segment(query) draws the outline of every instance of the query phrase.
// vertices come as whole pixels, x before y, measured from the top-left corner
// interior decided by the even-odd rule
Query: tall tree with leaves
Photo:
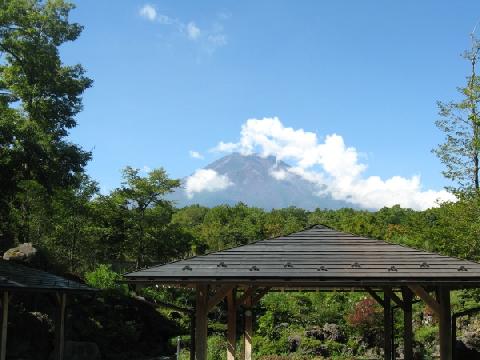
[[[0,223],[0,241],[13,237],[8,228],[10,209],[14,205],[14,198],[21,191],[23,181],[35,181],[49,193],[58,188],[75,185],[79,178],[77,174],[83,172],[84,167],[90,158],[90,153],[84,151],[78,146],[68,141],[67,136],[69,130],[76,126],[75,116],[82,108],[82,94],[92,83],[80,65],[68,66],[62,63],[59,53],[59,48],[63,43],[76,40],[82,31],[82,26],[69,22],[69,13],[75,6],[62,0],[9,0],[0,2],[0,220],[4,219]]]
[[[464,57],[470,62],[470,74],[467,78],[466,86],[458,89],[463,98],[460,102],[438,103],[441,118],[435,122],[437,126],[445,135],[445,141],[433,150],[446,168],[443,172],[444,176],[456,185],[449,188],[456,193],[480,193],[480,120],[478,109],[480,98],[480,80],[476,69],[480,48],[480,42],[472,35],[472,46],[470,50],[465,52]]]
[[[128,210],[128,220],[126,239],[129,255],[135,259],[136,268],[143,266],[152,260],[162,261],[183,253],[186,249],[175,243],[179,238],[171,228],[171,221],[173,213],[173,207],[171,202],[165,199],[165,195],[171,192],[180,185],[179,181],[170,179],[162,168],[150,171],[146,176],[141,176],[140,170],[127,166],[123,171],[123,180],[122,187],[113,192],[112,196],[122,199],[122,206]]]

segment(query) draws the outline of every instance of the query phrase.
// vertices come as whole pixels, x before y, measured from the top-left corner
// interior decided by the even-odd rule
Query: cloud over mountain
[[[416,175],[410,177],[394,176],[385,180],[378,176],[364,176],[367,165],[359,161],[359,154],[356,148],[346,145],[342,136],[335,134],[326,135],[324,140],[320,141],[315,133],[284,126],[278,117],[259,119],[249,119],[242,125],[239,142],[221,142],[212,150],[224,152],[231,152],[236,151],[243,155],[251,155],[257,153],[264,157],[272,156],[279,160],[288,161],[292,166],[285,170],[317,185],[318,189],[317,195],[328,194],[335,200],[345,201],[364,208],[378,208],[400,204],[401,206],[421,210],[437,206],[438,202],[455,200],[454,196],[446,191],[425,190],[422,188],[420,176]],[[270,174],[277,179],[286,177],[285,173],[274,172]]]
[[[192,198],[195,193],[221,191],[234,184],[230,180],[227,175],[223,175],[219,174],[214,170],[210,169],[199,169],[192,175],[187,178],[185,182],[185,190],[188,198]]]

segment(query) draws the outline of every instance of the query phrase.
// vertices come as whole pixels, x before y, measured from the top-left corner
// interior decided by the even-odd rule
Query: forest
[[[161,355],[170,355],[175,351],[177,336],[181,338],[182,357],[186,359],[189,345],[189,316],[185,313],[160,306],[154,309],[139,300],[139,295],[150,304],[172,303],[180,308],[193,306],[193,294],[185,289],[149,288],[136,291],[121,283],[121,275],[128,271],[287,234],[320,224],[339,230],[469,260],[480,261],[480,206],[478,157],[480,150],[480,119],[477,111],[480,89],[475,67],[479,46],[474,38],[465,58],[473,68],[460,92],[461,102],[439,103],[438,128],[445,133],[445,142],[434,150],[445,167],[444,176],[453,183],[450,189],[458,199],[424,211],[416,211],[395,206],[374,211],[349,209],[308,211],[298,208],[264,210],[240,203],[209,208],[198,205],[179,208],[165,196],[183,184],[161,168],[145,172],[132,167],[123,168],[121,186],[106,193],[101,192],[98,183],[87,174],[86,167],[93,155],[68,139],[69,132],[78,125],[74,117],[82,110],[82,94],[94,84],[81,65],[67,65],[62,62],[59,47],[78,38],[82,31],[82,25],[70,22],[68,16],[74,5],[62,0],[8,0],[0,3],[0,216],[0,250],[4,252],[20,244],[31,243],[39,252],[26,264],[83,282],[102,290],[94,299],[78,297],[69,306],[68,338],[78,341],[96,342],[103,359],[146,359]],[[382,341],[382,312],[372,299],[363,293],[298,293],[268,293],[255,310],[255,357],[263,360],[330,358],[335,359],[378,358]],[[48,304],[38,303],[35,315],[29,309],[32,299],[18,297],[13,308],[12,332],[19,335],[8,345],[13,358],[44,359],[52,343],[51,324],[36,313],[44,311],[48,319]],[[419,302],[415,307],[415,337],[417,358],[429,359],[438,351],[436,322],[430,319],[427,309]],[[209,360],[225,359],[225,310],[222,303],[211,315],[209,330]],[[467,349],[480,350],[480,320],[472,317],[459,324],[459,335]],[[455,291],[452,301],[454,309],[478,307],[480,291]],[[402,320],[399,315],[396,323],[398,335]],[[401,336],[397,336],[398,349],[401,353]]]

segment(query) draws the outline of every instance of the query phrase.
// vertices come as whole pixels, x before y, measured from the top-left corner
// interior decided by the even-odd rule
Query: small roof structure
[[[73,293],[91,292],[95,290],[84,284],[57,276],[47,272],[32,268],[26,266],[12,261],[0,260],[0,290],[14,292],[20,291],[25,292],[64,292]]]
[[[64,360],[64,354],[65,315],[67,300],[67,294],[77,294],[97,291],[86,285],[58,276],[14,262],[10,260],[0,260],[0,274],[1,308],[0,355],[0,360],[5,360],[7,357],[7,342],[9,306],[11,295],[20,292],[41,293],[52,293],[57,295],[58,307],[56,310],[55,323],[55,349],[54,360]]]
[[[271,239],[258,241],[250,244],[132,272],[124,276],[131,283],[200,283],[234,283],[240,285],[256,284],[258,286],[265,284],[275,287],[318,288],[337,288],[399,286],[412,284],[431,285],[448,285],[453,288],[480,286],[480,264],[377,240],[337,231],[322,225],[316,225],[306,230]]]

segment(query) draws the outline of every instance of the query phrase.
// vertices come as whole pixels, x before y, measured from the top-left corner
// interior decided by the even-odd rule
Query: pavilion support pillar
[[[236,293],[235,289],[231,289],[227,295],[227,312],[228,310],[227,319],[227,360],[235,360],[236,348],[236,328],[237,318],[236,313],[237,315],[236,306]]]
[[[452,338],[452,327],[450,297],[450,289],[443,287],[439,287],[437,290],[437,301],[440,306],[438,317],[439,321],[440,341],[440,360],[452,360],[453,353]]]
[[[244,315],[244,360],[252,360],[252,349],[253,327],[253,322],[252,303],[253,303],[251,294],[245,300],[245,307],[246,309]]]
[[[208,285],[202,284],[198,284],[196,287],[196,300],[195,333],[195,360],[207,360],[207,347],[208,325]]]
[[[403,288],[402,291],[403,307],[404,327],[403,331],[404,347],[404,360],[413,360],[413,338],[412,315],[412,303],[413,295],[409,288]]]
[[[190,324],[190,360],[195,360],[195,339],[196,333],[195,329],[196,325],[196,320],[195,313],[193,312],[191,313]]]
[[[66,293],[59,294],[57,293],[58,306],[55,325],[55,360],[63,360],[64,358],[65,332],[65,317],[67,296]]]
[[[8,291],[4,291],[3,293],[2,306],[2,316],[1,337],[0,360],[5,360],[6,358],[7,337],[8,325],[8,321],[9,299],[9,295]]]
[[[392,360],[393,356],[392,340],[393,336],[392,331],[392,318],[391,303],[391,299],[390,294],[386,291],[384,291],[383,307],[384,311],[384,360]]]

